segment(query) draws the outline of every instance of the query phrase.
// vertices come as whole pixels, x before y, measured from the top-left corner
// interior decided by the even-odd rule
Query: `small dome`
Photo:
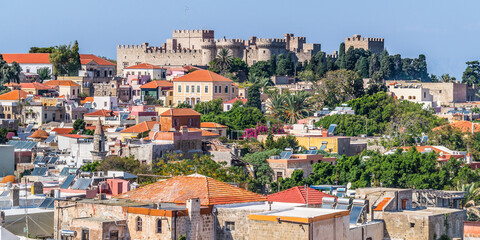
[[[7,175],[9,176],[4,177],[1,182],[2,183],[6,183],[10,182],[15,183],[15,176],[11,175]]]

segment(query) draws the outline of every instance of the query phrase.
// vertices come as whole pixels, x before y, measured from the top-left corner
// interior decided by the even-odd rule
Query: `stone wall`
[[[368,222],[367,224],[356,226],[350,227],[349,234],[349,240],[364,240],[369,238],[372,240],[379,240],[384,239],[384,223],[381,221],[376,221],[372,222]]]
[[[284,222],[280,223],[276,222],[268,221],[250,220],[249,224],[250,230],[248,239],[262,240],[283,239],[289,239],[306,240],[310,239],[309,234],[310,226],[306,224],[290,223]],[[332,235],[331,228],[329,232],[324,232],[323,236]],[[317,238],[312,238],[321,240],[334,239],[332,238],[326,238],[321,237]],[[336,240],[346,240],[346,238],[339,238]]]
[[[381,53],[384,49],[384,39],[382,38],[362,38],[361,35],[352,35],[354,36],[345,38],[345,51],[348,51],[349,48],[352,47],[355,49],[361,48],[365,50],[369,50],[373,53]]]

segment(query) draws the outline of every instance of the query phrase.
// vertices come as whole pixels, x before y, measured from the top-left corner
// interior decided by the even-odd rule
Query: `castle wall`
[[[353,37],[349,37],[345,38],[345,51],[348,51],[349,48],[352,47],[355,49],[361,48],[365,50],[369,50],[373,53],[381,53],[384,49],[384,39],[382,38],[362,38],[361,35],[353,35]]]

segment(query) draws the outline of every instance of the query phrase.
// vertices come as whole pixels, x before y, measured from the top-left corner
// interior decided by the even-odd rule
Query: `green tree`
[[[225,48],[222,48],[218,53],[215,59],[214,60],[214,66],[218,69],[219,69],[221,74],[223,74],[230,70],[231,67],[233,62],[233,58],[229,49]]]
[[[177,104],[176,108],[192,108],[192,106],[186,102],[182,102],[184,103]]]
[[[81,68],[80,56],[79,51],[78,41],[75,41],[73,45],[70,50],[70,59],[69,59],[67,64],[68,66],[68,72],[69,76],[78,76],[78,72]]]
[[[133,155],[132,155],[128,157],[108,156],[103,160],[100,163],[97,167],[98,172],[99,171],[103,171],[105,172],[110,170],[123,171],[124,171],[135,174],[144,173],[149,173],[149,172],[148,168],[142,167],[141,166],[139,161],[135,159]]]
[[[340,45],[339,50],[339,54],[338,58],[336,62],[336,65],[338,69],[346,69],[345,48],[345,44],[343,41]]]
[[[95,162],[89,163],[86,164],[81,167],[81,170],[84,172],[96,172],[97,170],[97,168],[100,164],[100,162],[96,161]]]
[[[339,70],[335,71],[330,71],[325,74],[324,78],[320,80],[314,85],[314,89],[315,93],[313,97],[314,98],[313,102],[321,103],[322,101],[324,106],[335,106],[339,104],[355,98],[361,97],[364,93],[363,86],[363,81],[361,77],[355,72],[348,70]]]
[[[254,64],[250,66],[249,73],[249,74],[259,77],[270,77],[274,75],[275,73],[276,72],[271,72],[272,68],[271,64],[269,62],[265,61],[259,61]]]
[[[395,69],[395,65],[392,57],[388,56],[383,57],[380,63],[380,71],[382,72],[385,79],[390,79],[394,75]]]
[[[301,91],[294,94],[288,93],[284,95],[284,101],[285,105],[282,112],[284,113],[284,118],[288,123],[293,124],[297,122],[300,119],[307,117],[312,110],[312,106],[310,98],[310,93],[306,91]]]
[[[45,80],[51,79],[51,72],[50,68],[46,67],[42,68],[41,68],[37,70],[37,74],[39,75],[39,79],[43,82]]]
[[[371,77],[373,76],[375,72],[379,71],[381,66],[378,54],[372,54],[369,58],[369,76]]]
[[[261,96],[260,89],[260,85],[256,84],[255,84],[248,88],[247,99],[247,101],[246,106],[249,107],[257,108],[257,109],[261,110],[261,103],[260,94]]]
[[[456,80],[456,78],[451,76],[447,73],[443,74],[442,74],[440,78],[442,82],[455,82]]]
[[[29,51],[29,53],[51,53],[53,52],[55,48],[53,47],[31,47]]]
[[[467,66],[466,70],[464,72],[463,71],[462,82],[468,84],[469,86],[476,85],[480,84],[480,65],[479,61],[475,60],[476,61],[470,61],[466,62]]]
[[[361,57],[359,60],[358,64],[356,68],[357,71],[360,77],[364,78],[368,78],[369,76],[369,70],[368,61],[366,57]]]

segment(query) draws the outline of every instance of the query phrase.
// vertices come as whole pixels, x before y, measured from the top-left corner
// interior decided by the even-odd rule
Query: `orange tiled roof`
[[[194,110],[190,108],[172,108],[160,114],[160,116],[200,116],[200,113],[199,113]]]
[[[50,136],[49,135],[45,130],[38,129],[40,130],[37,130],[31,135],[28,137],[35,138],[39,138],[46,139]]]
[[[124,69],[162,69],[164,68],[156,65],[146,63],[142,63],[137,65],[127,67]]]
[[[233,81],[227,78],[215,73],[208,70],[197,70],[195,71],[180,77],[173,80],[175,82],[233,82]]]
[[[49,53],[22,53],[20,54],[2,54],[4,60],[8,63],[16,62],[21,64],[24,63],[45,64],[50,64],[49,57]]]
[[[142,133],[150,130],[153,128],[155,124],[159,124],[159,122],[153,121],[146,121],[125,129],[120,132],[123,133]]]
[[[159,203],[170,203],[185,204],[188,199],[199,198],[201,205],[215,205],[239,203],[252,202],[257,202],[266,201],[266,197],[260,195],[231,185],[199,174],[195,174],[187,176],[179,176],[147,185],[143,187],[118,195],[114,196],[114,198],[126,199],[132,201],[150,203],[154,202]]]
[[[65,137],[74,138],[80,139],[78,138],[93,138],[93,136],[88,135],[72,134],[66,134],[61,136]]]
[[[246,98],[241,98],[235,97],[235,98],[228,101],[224,102],[224,104],[232,104],[236,102],[236,101],[240,101],[244,103],[242,104],[246,104],[247,100]]]
[[[454,128],[458,128],[461,131],[465,133],[473,131],[472,130],[472,125],[473,123],[474,131],[475,132],[480,132],[480,124],[475,123],[468,121],[458,121],[453,123],[447,124]],[[441,129],[448,125],[444,125],[442,126],[437,127],[433,129],[432,130],[432,131],[436,131]]]
[[[227,126],[217,123],[213,122],[202,122],[200,125],[201,128],[227,128]]]
[[[85,114],[84,116],[91,116],[108,117],[115,116],[114,112],[110,110],[100,109],[102,110],[98,110],[90,113]]]
[[[73,128],[54,128],[50,131],[52,132],[56,132],[58,136],[59,135],[62,135],[71,133],[73,130]]]
[[[305,186],[298,186],[279,192],[267,196],[268,201],[277,202],[292,203],[296,203],[307,204],[307,195],[308,197],[308,204],[321,204],[323,197],[334,197],[334,196],[327,194],[309,187],[308,188],[308,195]]]
[[[140,88],[143,89],[147,88],[152,89],[160,87],[172,87],[173,89],[173,83],[169,82],[170,81],[160,80],[155,80],[141,86]]]
[[[28,93],[22,90],[15,90],[8,92],[4,94],[0,95],[0,100],[19,100],[24,99],[27,97]]]
[[[81,86],[75,82],[71,80],[51,80],[47,82],[46,81],[44,85],[49,86]]]
[[[85,99],[80,101],[82,105],[86,103],[87,102],[93,102],[94,100],[94,98],[92,97],[86,97]]]
[[[49,57],[49,53],[23,53],[19,54],[2,54],[3,57],[6,62],[9,63],[15,62],[20,63],[27,63],[46,64],[50,64]],[[95,61],[98,65],[102,65],[115,66],[115,64],[99,57],[92,54],[80,54],[80,60],[82,65],[91,62],[91,61]]]
[[[80,56],[81,64],[84,65],[92,61],[96,62],[99,65],[115,66],[115,64],[111,62],[99,57],[92,54],[80,54]]]
[[[38,82],[33,82],[31,83],[21,83],[19,84],[22,89],[26,88],[29,89],[43,90],[47,90],[51,88],[50,87]]]
[[[200,131],[202,133],[202,137],[216,137],[220,136],[219,134],[212,132],[203,130],[196,128],[189,128],[189,131]]]

